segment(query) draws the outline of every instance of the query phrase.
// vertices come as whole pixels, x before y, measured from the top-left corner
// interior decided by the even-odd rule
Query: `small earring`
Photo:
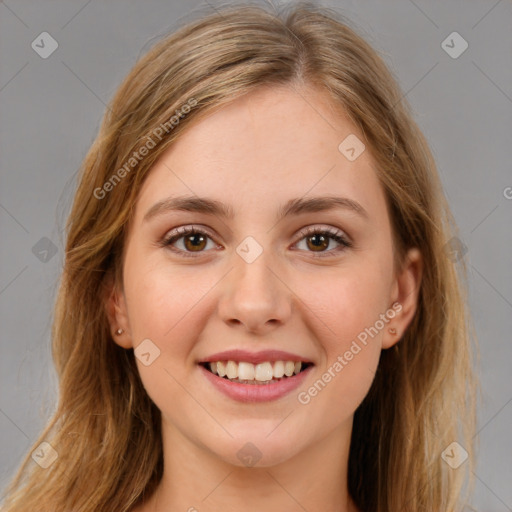
[[[395,335],[397,332],[395,328],[389,328],[388,330],[390,334]]]
[[[120,335],[124,332],[123,329],[119,328],[116,332],[117,335]]]

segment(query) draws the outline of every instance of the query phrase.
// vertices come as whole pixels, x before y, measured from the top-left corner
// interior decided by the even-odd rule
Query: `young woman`
[[[457,511],[463,506],[473,460],[475,381],[461,261],[455,263],[447,248],[456,231],[431,153],[396,82],[376,52],[336,12],[309,4],[290,4],[279,13],[248,5],[228,6],[189,24],[160,42],[139,61],[118,90],[84,164],[67,228],[66,258],[55,313],[52,349],[60,383],[59,407],[26,458],[6,494],[2,512],[58,512],[269,511],[390,512]]]

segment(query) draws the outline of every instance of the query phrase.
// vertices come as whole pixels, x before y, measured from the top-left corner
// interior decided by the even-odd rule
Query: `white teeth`
[[[268,381],[272,380],[273,376],[273,370],[271,362],[263,362],[265,363],[260,363],[255,366],[255,380],[262,381]]]
[[[237,365],[234,361],[228,361],[226,367],[226,374],[228,378],[233,379],[237,377],[238,370]]]
[[[238,378],[241,380],[254,380],[255,372],[255,368],[253,364],[245,362],[240,362],[238,365]]]
[[[289,377],[300,372],[303,367],[303,363],[299,361],[285,361],[265,362],[254,364],[242,361],[238,362],[230,360],[231,361],[224,361],[210,362],[209,367],[212,373],[219,375],[221,377],[226,377],[231,380],[239,381],[249,381],[267,383],[275,379],[282,379],[284,376]]]
[[[282,378],[284,375],[284,362],[282,361],[277,361],[274,363],[273,374],[275,378]]]
[[[217,372],[220,377],[224,377],[226,375],[225,364],[225,363],[220,361],[218,362],[217,363]]]
[[[287,361],[284,366],[285,375],[288,377],[290,377],[294,372],[295,366],[294,362],[290,361]]]

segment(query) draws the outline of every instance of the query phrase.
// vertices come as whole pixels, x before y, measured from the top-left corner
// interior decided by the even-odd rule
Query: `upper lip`
[[[313,363],[309,359],[299,355],[279,350],[266,350],[258,352],[251,352],[239,349],[235,349],[216,353],[209,356],[199,361],[199,363],[215,362],[220,361],[228,361],[230,360],[239,362],[241,361],[256,364],[264,362],[287,361],[299,361],[307,363]]]

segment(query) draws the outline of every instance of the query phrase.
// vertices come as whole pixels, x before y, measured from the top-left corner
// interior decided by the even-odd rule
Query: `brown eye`
[[[210,235],[206,232],[193,227],[186,227],[175,230],[174,234],[162,241],[161,245],[168,248],[177,253],[184,256],[194,256],[190,253],[198,253],[205,252],[204,250],[211,239]],[[182,247],[175,248],[175,245],[179,242],[181,242]]]
[[[187,250],[194,251],[201,251],[206,245],[206,241],[207,237],[200,233],[194,233],[184,237],[184,244]]]
[[[307,243],[309,248],[316,252],[321,251],[325,249],[329,246],[329,238],[319,233],[306,237]]]
[[[352,247],[352,243],[347,239],[341,231],[334,229],[328,229],[316,227],[310,227],[300,232],[303,238],[299,239],[299,243],[305,240],[306,250],[308,252],[317,253],[313,256],[324,257],[335,255],[347,248]],[[327,250],[331,243],[332,240],[339,245],[333,249]]]

